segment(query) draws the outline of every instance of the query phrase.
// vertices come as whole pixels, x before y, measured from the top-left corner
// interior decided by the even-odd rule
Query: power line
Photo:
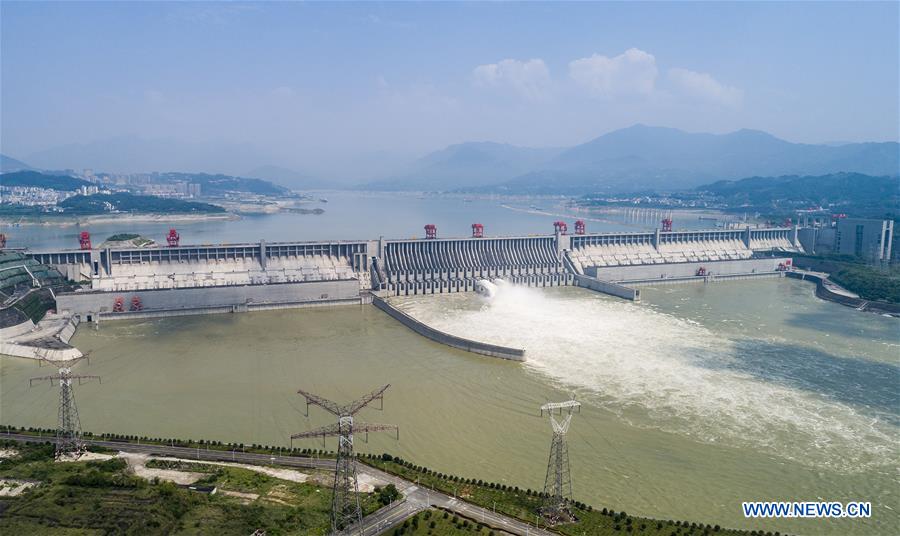
[[[549,417],[553,432],[544,488],[544,498],[540,513],[552,523],[566,522],[571,521],[573,517],[568,507],[568,503],[573,499],[572,483],[566,437],[574,411],[580,411],[581,403],[573,400],[556,403],[548,403],[541,406],[541,416],[546,411]],[[557,409],[561,417],[565,412],[565,417],[558,421],[554,414]]]
[[[66,458],[71,459],[78,459],[85,451],[80,420],[74,396],[73,381],[77,379],[80,385],[85,381],[96,379],[102,383],[101,377],[94,375],[77,375],[72,373],[72,366],[80,360],[88,356],[84,356],[71,360],[55,362],[42,358],[42,362],[58,367],[58,374],[32,378],[29,383],[31,387],[36,382],[49,381],[52,387],[54,381],[58,382],[60,390],[59,394],[58,417],[56,436],[55,456],[57,460]]]
[[[355,524],[362,535],[362,510],[360,505],[356,459],[353,443],[353,432],[364,432],[367,441],[369,432],[395,430],[399,440],[399,429],[398,425],[354,422],[354,415],[375,400],[381,401],[380,409],[383,409],[383,394],[391,385],[386,385],[348,404],[343,406],[319,396],[302,390],[297,391],[306,399],[308,417],[310,404],[315,405],[338,417],[339,422],[310,431],[291,435],[292,447],[294,439],[322,437],[324,446],[325,437],[338,436],[338,447],[333,488],[332,507],[332,529],[334,533],[339,534],[349,527]]]

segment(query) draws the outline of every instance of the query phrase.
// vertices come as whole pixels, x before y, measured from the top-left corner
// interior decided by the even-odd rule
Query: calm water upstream
[[[308,208],[323,208],[325,212],[319,215],[284,213],[268,215],[247,215],[238,220],[224,221],[219,220],[190,222],[145,222],[124,220],[114,223],[98,223],[55,225],[18,225],[14,222],[0,222],[0,232],[7,234],[9,247],[27,247],[35,249],[78,248],[78,234],[84,230],[90,231],[96,244],[116,233],[138,233],[162,243],[170,227],[177,227],[182,237],[182,244],[204,244],[253,242],[264,239],[270,242],[282,241],[365,240],[384,236],[388,238],[405,238],[422,236],[425,223],[433,223],[438,226],[439,236],[453,237],[468,236],[471,232],[471,223],[483,223],[486,235],[549,234],[553,233],[553,222],[560,219],[567,220],[571,228],[576,217],[586,219],[589,231],[636,231],[660,226],[657,218],[644,211],[640,216],[616,210],[593,214],[572,212],[558,200],[544,199],[528,201],[430,196],[396,193],[323,192],[315,195],[329,201],[309,203]],[[676,228],[708,228],[714,225],[713,220],[699,220],[700,212],[682,212],[674,216]],[[716,216],[705,212],[703,216]]]
[[[538,405],[575,394],[586,406],[574,419],[569,438],[576,497],[587,502],[639,514],[807,534],[895,534],[900,532],[900,497],[898,481],[900,399],[900,322],[815,299],[812,285],[791,279],[644,288],[644,304],[635,305],[576,288],[546,289],[504,288],[491,302],[473,294],[409,298],[399,303],[410,313],[448,331],[484,340],[526,347],[529,361],[521,364],[467,354],[424,340],[371,306],[360,306],[110,323],[80,330],[73,343],[91,354],[91,363],[78,365],[80,371],[103,375],[103,383],[78,386],[76,394],[85,430],[287,445],[289,434],[329,423],[327,415],[313,407],[306,418],[298,387],[338,400],[349,400],[385,383],[392,383],[383,411],[365,410],[360,419],[400,424],[401,440],[374,435],[362,450],[394,453],[442,471],[535,488],[542,487],[551,426],[539,417]],[[2,357],[0,361],[0,420],[4,424],[54,426],[56,417],[56,391],[44,385],[29,388],[27,378],[47,372],[30,361]],[[748,522],[740,513],[741,500],[871,500],[874,514],[870,520]],[[322,447],[313,440],[302,446]]]

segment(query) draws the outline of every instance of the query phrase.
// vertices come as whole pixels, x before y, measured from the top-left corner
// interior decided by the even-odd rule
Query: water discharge
[[[555,293],[494,282],[491,296],[457,296],[405,299],[399,303],[408,313],[444,331],[488,342],[526,348],[525,366],[585,399],[612,411],[631,425],[681,434],[703,442],[762,450],[797,462],[851,473],[887,464],[896,466],[897,454],[895,412],[886,415],[809,390],[801,369],[795,376],[781,374],[776,382],[763,368],[750,373],[744,365],[755,347],[711,330],[697,322],[644,306],[609,299],[582,291]],[[772,363],[771,370],[779,370],[778,363]]]
[[[816,299],[811,284],[788,279],[642,288],[643,304],[635,305],[578,288],[522,289],[495,282],[497,293],[491,301],[473,293],[399,298],[398,306],[442,329],[470,337],[527,348],[527,362],[521,363],[469,354],[423,338],[371,305],[109,322],[98,327],[82,324],[72,342],[92,356],[79,372],[103,376],[103,382],[76,386],[79,414],[87,431],[290,446],[289,435],[332,423],[329,414],[305,409],[296,392],[299,387],[336,400],[350,400],[386,382],[392,385],[383,413],[368,409],[364,419],[401,425],[401,440],[376,434],[356,447],[368,453],[390,452],[442,472],[535,489],[543,487],[550,427],[537,411],[541,404],[575,395],[585,404],[569,432],[575,494],[579,500],[636,514],[798,534],[897,534],[900,521],[897,436],[900,395],[899,322]],[[57,394],[53,387],[29,387],[29,378],[44,373],[33,361],[0,357],[0,425],[55,426]],[[871,520],[747,520],[740,511],[744,500],[818,500],[872,500]],[[321,442],[311,441],[302,447],[321,448]]]

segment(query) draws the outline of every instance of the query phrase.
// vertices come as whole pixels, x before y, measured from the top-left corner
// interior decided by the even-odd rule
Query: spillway
[[[241,311],[254,309],[371,301],[371,294],[385,297],[474,291],[478,281],[500,278],[525,287],[553,287],[579,285],[631,299],[639,297],[637,291],[621,291],[614,283],[665,279],[688,280],[732,276],[778,274],[779,265],[791,263],[785,255],[801,249],[796,238],[797,228],[726,230],[626,233],[603,233],[568,235],[557,231],[554,235],[393,240],[387,239],[329,242],[291,242],[118,248],[24,252],[40,263],[54,266],[69,279],[82,282],[87,290],[59,296],[60,308],[88,318],[142,316],[175,312],[180,314]],[[139,310],[121,310],[116,301],[142,304]]]

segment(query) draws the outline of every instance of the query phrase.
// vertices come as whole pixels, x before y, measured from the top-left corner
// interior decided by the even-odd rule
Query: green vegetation
[[[267,181],[261,179],[238,177],[219,174],[189,173],[170,172],[155,175],[154,178],[165,182],[187,182],[201,185],[201,192],[203,196],[224,196],[231,193],[249,193],[261,195],[277,196],[289,193],[287,189]]]
[[[769,214],[791,216],[794,210],[815,207],[825,207],[834,211],[851,214],[855,217],[897,218],[900,205],[900,177],[878,177],[855,173],[836,173],[822,176],[753,177],[735,181],[721,181],[698,187],[697,191],[715,196],[730,209],[759,212]]]
[[[387,454],[359,456],[361,462],[435,490],[459,497],[469,502],[530,523],[535,522],[535,513],[542,503],[541,493],[533,490],[444,474],[411,463]],[[599,510],[577,501],[570,506],[578,522],[555,526],[550,530],[570,536],[633,534],[659,536],[693,536],[746,535],[755,533],[693,522],[642,518],[604,508]],[[250,526],[246,519],[269,523],[261,526],[272,527],[270,534],[289,534],[293,532],[281,532],[288,514],[278,518],[276,506],[265,505],[258,498],[249,505],[238,506],[230,497],[217,495],[213,498],[206,497],[203,509],[197,507],[174,522],[181,532],[192,534],[231,534],[230,526],[243,530]],[[207,476],[197,484],[210,484],[247,493],[256,493],[263,497],[273,489],[272,479],[254,472],[230,467],[224,468],[201,462],[173,462],[152,461],[146,467],[167,468],[203,473]],[[216,442],[140,437],[140,444],[154,443],[184,447],[229,450],[284,456],[306,456],[314,454],[323,457],[334,455],[324,451]],[[432,513],[428,523],[424,523],[424,513],[418,527],[412,527],[413,521],[396,529],[417,534],[431,530],[434,535],[474,532],[489,536],[492,530],[499,536],[501,531],[487,527],[479,531],[477,521],[451,515],[441,519],[450,521],[442,524]],[[363,510],[368,513],[377,509],[387,497],[394,497],[396,492],[387,486],[366,497]],[[134,443],[139,437],[113,434],[95,435],[87,433],[90,438]],[[11,432],[23,434],[53,434],[52,430],[10,427]],[[317,494],[324,503],[326,513],[330,500],[330,493],[326,486]],[[30,478],[17,474],[8,474],[3,471],[10,467],[0,463],[0,478]],[[302,493],[293,499],[301,502],[299,517],[313,515],[304,510]],[[4,521],[0,521],[0,530],[5,529]],[[34,475],[33,480],[46,480]],[[46,455],[52,457],[52,451],[47,450]],[[222,525],[224,520],[234,525]]]
[[[384,453],[381,457],[372,456],[361,458],[362,462],[412,481],[417,481],[420,485],[462,498],[469,502],[530,523],[535,523],[535,514],[542,502],[542,494],[537,491],[521,489],[517,487],[443,474],[411,463]],[[596,510],[591,506],[576,501],[571,508],[578,522],[554,526],[552,530],[564,535],[579,536],[584,534],[599,535],[633,534],[654,535],[727,535],[750,534],[750,531],[743,531],[683,521],[660,520],[631,516],[626,513],[606,509]],[[467,526],[461,519],[454,519],[450,531],[432,534],[457,534],[461,531],[478,533],[478,525],[470,520]],[[433,531],[438,527],[431,528],[429,523],[423,527],[422,523],[412,534],[427,533],[429,529]]]
[[[264,529],[269,534],[326,534],[330,527],[330,489],[312,482],[296,483],[277,479],[246,469],[187,463],[185,469],[208,474],[198,484],[216,486],[219,491],[212,495],[188,490],[170,483],[143,479],[130,474],[124,460],[115,458],[103,461],[57,463],[53,461],[53,447],[48,444],[25,444],[0,441],[0,446],[17,450],[19,454],[0,463],[0,478],[13,478],[39,483],[19,496],[0,499],[0,533],[7,534],[231,534],[247,535],[258,529]],[[367,514],[380,507],[375,496],[367,496],[363,504]]]
[[[829,279],[854,292],[864,299],[882,301],[893,303],[900,303],[900,274],[888,272],[882,272],[868,266],[854,265],[849,265],[829,275]]]
[[[169,199],[152,196],[136,195],[125,193],[114,193],[112,194],[99,194],[87,196],[78,195],[65,200],[57,205],[68,215],[89,215],[117,212],[168,214],[195,213],[224,213],[225,209],[215,205],[175,199]]]
[[[891,267],[884,270],[865,264],[858,258],[847,255],[801,255],[794,257],[794,263],[797,267],[821,271],[830,273],[829,279],[867,300],[880,301],[892,303],[900,303],[900,270],[896,267]]]
[[[7,187],[34,187],[64,191],[73,191],[77,190],[83,186],[91,186],[92,184],[84,180],[69,176],[57,175],[49,175],[34,171],[17,171],[0,175],[0,185]]]
[[[72,289],[56,269],[41,264],[17,252],[0,252],[0,302],[6,301],[11,296],[17,299],[11,307],[0,309],[0,327],[5,327],[23,322],[29,318],[36,322],[43,318],[47,310],[55,308],[55,299],[49,288],[59,291]],[[42,288],[35,289],[28,271],[37,278]],[[23,268],[19,266],[27,266],[28,272]]]
[[[111,242],[116,241],[123,241],[137,239],[140,235],[132,233],[118,233],[120,234],[115,234],[107,238],[106,240]]]
[[[409,535],[414,536],[436,536],[469,534],[485,536],[495,536],[500,532],[480,523],[440,510],[427,510],[406,520],[399,526],[387,533],[393,536]]]

